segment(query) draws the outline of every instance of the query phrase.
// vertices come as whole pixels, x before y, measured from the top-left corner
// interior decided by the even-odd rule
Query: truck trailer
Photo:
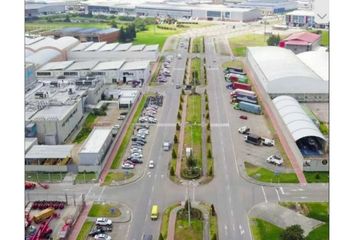
[[[259,136],[251,133],[248,135],[244,136],[245,142],[250,143],[256,145],[261,145],[262,143],[262,138]]]
[[[230,93],[230,96],[242,96],[257,97],[255,92],[247,90],[241,89],[236,89]]]
[[[261,114],[261,106],[256,104],[249,103],[247,102],[242,101],[236,104],[238,105],[234,107],[236,108],[234,109],[237,109],[248,112],[256,114]]]
[[[258,102],[257,99],[253,99],[246,97],[241,97],[237,96],[233,98],[237,101],[235,102],[241,102],[241,101],[250,103],[255,104],[259,103]]]
[[[251,91],[251,85],[249,84],[237,82],[233,82],[232,85],[233,89],[241,89]]]

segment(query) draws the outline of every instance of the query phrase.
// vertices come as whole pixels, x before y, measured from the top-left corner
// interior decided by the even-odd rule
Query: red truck
[[[250,84],[235,82],[232,83],[232,88],[235,89],[241,89],[251,91],[251,86]]]

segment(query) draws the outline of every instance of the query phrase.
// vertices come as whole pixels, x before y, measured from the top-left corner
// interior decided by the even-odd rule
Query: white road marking
[[[290,191],[296,192],[299,191],[304,191],[304,190],[300,188],[298,189],[291,189]]]
[[[240,234],[243,235],[244,233],[244,231],[241,224],[239,226]]]
[[[93,186],[91,186],[89,190],[86,194],[86,197],[87,199],[92,190]]]
[[[278,201],[281,201],[280,198],[278,190],[275,188],[276,194],[277,192]]]
[[[102,190],[97,201],[101,201],[101,198],[104,191],[106,187],[105,185],[102,189]]]
[[[262,190],[265,200],[266,203],[268,203],[268,202],[265,191],[263,185],[262,188],[261,186]]]
[[[225,232],[226,237],[228,235],[227,230],[227,225],[224,226]]]
[[[285,195],[284,191],[282,187],[280,187],[280,190],[283,195]]]
[[[161,177],[161,179],[164,178],[164,174],[162,174]]]

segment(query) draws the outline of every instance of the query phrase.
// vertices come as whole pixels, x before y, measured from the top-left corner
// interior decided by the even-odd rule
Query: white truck
[[[169,151],[171,147],[172,144],[170,142],[166,141],[163,143],[163,150],[165,151]]]
[[[273,155],[269,156],[266,160],[266,162],[274,164],[279,166],[283,164],[283,162],[284,162],[282,158],[277,155]]]

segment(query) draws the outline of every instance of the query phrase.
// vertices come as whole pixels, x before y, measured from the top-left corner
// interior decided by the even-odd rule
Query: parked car
[[[150,234],[144,234],[142,240],[153,240],[153,236]]]
[[[238,129],[238,131],[239,133],[244,134],[248,134],[250,130],[250,128],[246,126],[244,126]]]
[[[263,142],[263,145],[268,146],[274,146],[275,145],[275,141],[271,139],[266,138],[262,138]]]
[[[283,164],[283,162],[284,162],[282,158],[276,155],[273,155],[269,156],[266,160],[266,162],[274,164],[279,166]]]
[[[105,234],[99,234],[95,236],[94,239],[97,240],[112,240],[112,239],[109,235]]]
[[[101,229],[105,232],[111,232],[112,230],[112,225],[110,226],[96,226],[96,228]]]
[[[181,85],[180,84],[176,84],[176,89],[180,89],[181,87]]]
[[[123,163],[122,165],[122,169],[134,169],[134,165],[127,163]]]
[[[138,133],[147,134],[145,135],[149,134],[149,130],[145,129],[140,129],[139,128]]]
[[[112,220],[111,220],[107,218],[97,218],[96,221],[96,225],[104,226],[108,226],[112,225]]]
[[[130,151],[132,153],[142,153],[142,149],[138,148],[131,148]]]
[[[148,167],[151,169],[155,167],[155,164],[153,160],[150,160],[149,163]]]
[[[135,166],[135,163],[131,160],[133,159],[127,160],[129,159],[126,160],[122,163],[130,164],[134,166]]]
[[[143,160],[141,158],[137,158],[133,157],[133,159],[132,157],[130,161],[134,163],[135,164],[139,164],[143,163]]]
[[[249,118],[247,117],[248,116],[242,115],[241,114],[240,119],[247,120]]]
[[[134,158],[134,157],[138,157],[142,158],[144,156],[140,153],[132,153],[130,156]]]
[[[125,119],[125,115],[120,115],[118,118],[118,120],[124,120]]]
[[[102,228],[98,228],[96,227],[94,228],[89,232],[89,236],[94,236],[102,233],[106,233],[105,232]]]

